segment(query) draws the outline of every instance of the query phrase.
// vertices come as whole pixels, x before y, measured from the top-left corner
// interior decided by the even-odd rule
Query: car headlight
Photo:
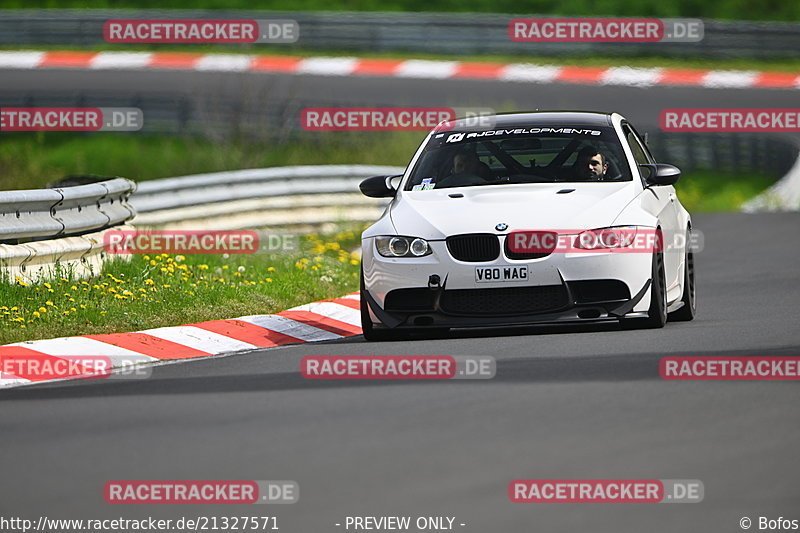
[[[620,227],[611,227],[585,231],[579,234],[576,238],[574,247],[587,250],[608,249],[613,249],[629,247],[635,242],[637,231],[637,226],[622,226]]]
[[[422,257],[431,253],[431,249],[427,241],[421,238],[401,236],[380,236],[376,238],[376,246],[379,254],[385,257]]]

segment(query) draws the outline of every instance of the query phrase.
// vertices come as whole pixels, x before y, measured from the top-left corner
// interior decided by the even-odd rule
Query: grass
[[[686,209],[693,213],[737,210],[748,200],[762,192],[776,181],[774,177],[758,174],[725,174],[703,170],[686,173],[675,186],[679,199]]]
[[[529,63],[541,65],[562,65],[596,67],[618,67],[696,69],[773,71],[793,73],[800,72],[800,57],[770,58],[706,58],[701,56],[681,57],[670,57],[653,54],[630,57],[615,55],[584,55],[538,56],[534,53],[528,54],[474,54],[457,56],[442,54],[397,51],[339,50],[330,49],[320,50],[296,48],[279,48],[277,44],[268,48],[262,45],[226,45],[196,44],[178,45],[172,44],[126,45],[102,44],[80,48],[62,45],[37,45],[34,50],[85,51],[151,51],[214,53],[273,55],[285,55],[301,57],[318,56],[334,57],[353,56],[364,58],[409,59],[504,63]],[[19,46],[3,45],[0,49],[9,50],[19,50]]]
[[[3,0],[3,8],[112,8],[157,9],[167,7],[173,9],[207,9],[349,11],[466,12],[515,13],[531,16],[535,15],[645,17],[693,17],[747,20],[774,20],[785,21],[800,20],[800,6],[795,2],[772,0],[757,2],[746,0],[718,0],[714,2],[700,2],[696,0],[640,0],[636,2],[624,0],[495,0],[488,2],[481,0],[341,0],[337,2],[322,0],[196,0],[172,0],[167,6],[160,0]]]
[[[68,276],[27,285],[21,279],[0,281],[0,345],[27,340],[77,335],[124,332],[255,314],[270,314],[313,301],[340,296],[358,289],[359,260],[349,252],[360,243],[360,228],[350,227],[326,236],[309,235],[302,238],[299,252],[288,255],[185,255],[136,255],[129,261],[115,261],[106,264],[99,278],[84,280]]]

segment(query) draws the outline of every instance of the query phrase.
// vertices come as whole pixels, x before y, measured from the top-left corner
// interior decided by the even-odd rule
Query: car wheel
[[[684,283],[682,301],[684,305],[679,309],[674,312],[669,314],[669,321],[690,321],[694,319],[696,312],[696,289],[693,252],[689,247],[689,235],[687,235],[687,249],[684,272]]]
[[[647,318],[639,318],[621,319],[620,322],[623,327],[627,329],[648,329],[663,328],[667,320],[666,283],[664,266],[663,251],[658,251],[653,255],[652,268],[651,300]]]

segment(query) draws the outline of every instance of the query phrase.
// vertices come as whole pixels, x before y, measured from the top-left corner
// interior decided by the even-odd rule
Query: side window
[[[624,130],[628,143],[638,164],[647,164],[652,162],[648,156],[646,149],[632,130],[626,126]]]
[[[643,144],[634,130],[628,125],[624,123],[623,129],[626,139],[632,151],[634,158],[638,164],[651,164],[655,162],[647,149]],[[640,168],[639,172],[643,182],[645,177]]]

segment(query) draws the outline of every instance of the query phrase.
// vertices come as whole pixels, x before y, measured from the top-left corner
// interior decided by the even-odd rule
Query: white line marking
[[[702,78],[702,86],[712,88],[744,88],[752,86],[759,73],[755,71],[710,71]]]
[[[213,354],[258,348],[258,346],[234,339],[230,337],[192,326],[174,326],[153,329],[141,331],[141,332],[180,344],[194,349]]]
[[[206,71],[246,71],[250,69],[252,64],[252,56],[248,56],[229,54],[206,54],[195,65],[195,70]]]
[[[399,77],[416,78],[427,78],[442,79],[452,77],[458,68],[459,62],[451,61],[408,60],[400,64],[395,71],[395,75]]]
[[[141,69],[146,68],[149,64],[153,55],[152,53],[144,52],[100,52],[91,60],[90,69]]]
[[[21,342],[10,345],[12,346],[19,346],[50,355],[59,356],[73,355],[106,356],[111,356],[144,357],[148,359],[154,359],[147,355],[90,338],[82,337],[64,337],[60,338]]]
[[[314,341],[333,340],[342,338],[342,336],[289,318],[276,315],[252,315],[236,318],[240,320],[296,338],[306,341]]]
[[[510,64],[500,70],[499,79],[505,81],[516,81],[546,83],[553,82],[563,68],[559,66],[543,66],[532,64]]]
[[[292,311],[308,311],[347,323],[353,325],[361,327],[361,320],[359,311],[343,305],[332,302],[321,302],[319,303],[312,303],[303,305],[290,309]]]
[[[648,87],[657,83],[663,69],[659,68],[646,69],[644,68],[614,67],[609,69],[602,75],[600,83],[606,85],[619,85],[641,87]]]
[[[299,74],[334,75],[343,76],[349,75],[353,72],[357,65],[358,59],[350,57],[335,58],[313,57],[302,60],[298,63],[295,71]]]
[[[0,51],[0,68],[13,69],[29,69],[38,67],[42,60],[45,54],[44,52],[9,51],[8,51]]]

